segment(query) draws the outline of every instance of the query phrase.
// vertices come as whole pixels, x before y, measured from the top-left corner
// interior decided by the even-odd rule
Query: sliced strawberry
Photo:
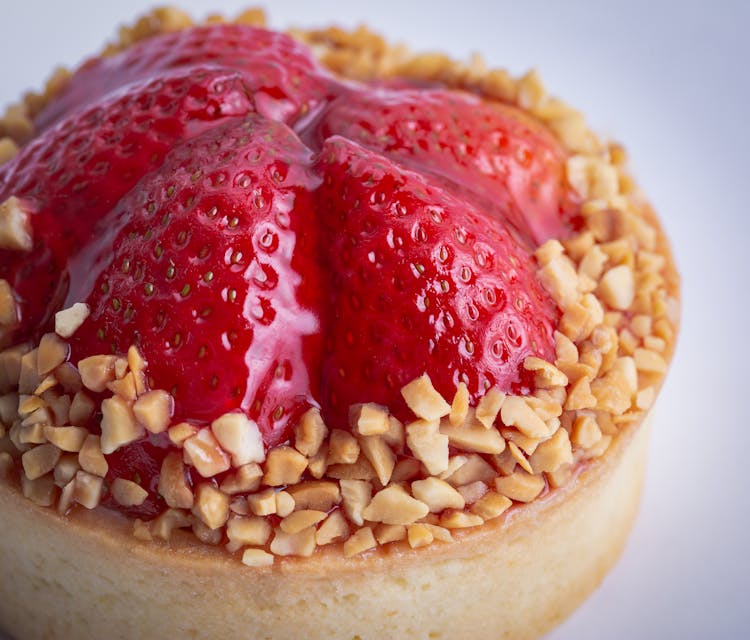
[[[221,125],[173,149],[158,170],[145,177],[97,227],[97,240],[71,261],[68,303],[86,301],[92,313],[72,339],[72,361],[97,353],[124,353],[132,343],[138,345],[147,360],[151,386],[172,392],[175,402],[175,419],[208,422],[229,411],[240,408],[257,422],[269,447],[287,438],[290,425],[317,397],[317,379],[307,371],[317,371],[321,344],[320,324],[315,310],[321,285],[317,257],[318,244],[313,212],[313,194],[319,180],[307,170],[311,154],[287,126],[250,115],[244,123]]]
[[[198,134],[226,119],[244,115],[254,110],[254,100],[247,92],[238,73],[196,68],[190,72],[133,86],[126,94],[99,104],[47,131],[22,150],[14,160],[0,168],[0,202],[15,194],[32,210],[33,235],[38,244],[30,254],[0,251],[0,277],[9,280],[21,299],[25,337],[36,331],[47,321],[47,313],[56,311],[67,290],[67,260],[88,242],[95,224],[145,174],[160,165],[166,153],[176,142]]]
[[[522,111],[506,104],[487,102],[474,95],[441,89],[407,89],[400,84],[395,88],[375,87],[342,95],[327,108],[316,135],[323,139],[338,134],[378,151],[421,173],[426,171],[441,177],[447,187],[462,197],[468,197],[485,210],[511,223],[525,236],[536,243],[568,233],[578,206],[575,195],[565,182],[566,152],[545,127]]]
[[[559,312],[535,277],[535,260],[501,221],[487,216],[430,180],[339,136],[325,141],[318,164],[326,178],[318,193],[318,212],[323,228],[326,263],[332,278],[329,327],[322,373],[321,401],[327,418],[335,427],[345,424],[349,405],[369,401],[404,409],[399,388],[426,371],[445,398],[451,398],[460,380],[466,383],[474,400],[491,386],[515,392],[526,392],[530,381],[521,368],[526,355],[554,358],[553,333]]]
[[[91,59],[77,71],[63,90],[36,118],[36,125],[43,130],[83,106],[93,104],[107,94],[132,82],[150,78],[168,71],[207,65],[240,73],[248,90],[254,97],[258,112],[270,118],[290,123],[305,115],[325,99],[335,82],[332,78],[313,58],[308,48],[287,35],[245,25],[229,24],[213,24],[155,36],[142,41],[113,56]]]

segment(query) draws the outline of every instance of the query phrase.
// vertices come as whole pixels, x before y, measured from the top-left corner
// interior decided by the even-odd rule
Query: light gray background
[[[441,49],[461,58],[479,50],[488,60],[517,72],[538,66],[552,91],[585,111],[595,129],[627,143],[634,172],[653,201],[672,240],[684,280],[683,326],[676,359],[658,404],[645,499],[625,556],[601,587],[573,617],[550,636],[553,640],[692,638],[732,639],[750,637],[750,549],[750,504],[747,463],[750,452],[750,425],[746,414],[750,392],[749,305],[750,250],[748,212],[750,128],[747,116],[750,99],[750,2],[577,1],[427,2],[340,0],[314,3],[267,1],[273,26],[342,24],[351,27],[363,21],[416,49]],[[152,4],[143,0],[113,3],[72,0],[2,0],[0,35],[0,108],[28,88],[38,87],[55,64],[72,65],[99,48],[119,24]],[[232,14],[247,3],[192,0],[181,3],[199,17],[216,8]]]

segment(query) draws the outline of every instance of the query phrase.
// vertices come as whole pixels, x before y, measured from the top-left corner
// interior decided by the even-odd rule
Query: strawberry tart
[[[196,25],[178,10],[160,9],[121,31],[119,40],[73,72],[57,71],[42,94],[29,94],[0,120],[0,562],[0,628],[19,640],[39,638],[535,638],[556,625],[594,589],[620,554],[636,511],[642,484],[650,410],[667,371],[679,320],[678,279],[661,226],[627,172],[623,147],[598,140],[578,113],[547,93],[534,71],[518,79],[501,70],[390,46],[368,30],[268,31],[258,11]]]

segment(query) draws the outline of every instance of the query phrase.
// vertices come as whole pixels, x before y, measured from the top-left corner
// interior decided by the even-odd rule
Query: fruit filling
[[[101,504],[136,518],[137,535],[164,538],[175,528],[189,527],[203,541],[244,550],[246,564],[266,564],[273,555],[309,555],[316,546],[342,540],[346,556],[404,538],[414,547],[450,537],[450,530],[478,525],[564,481],[554,473],[573,468],[574,447],[596,454],[612,437],[597,412],[623,415],[646,407],[639,388],[662,368],[667,339],[620,354],[618,335],[638,316],[631,246],[602,249],[585,218],[585,185],[570,172],[578,160],[543,123],[518,105],[420,79],[356,81],[333,74],[291,36],[248,25],[212,24],[156,35],[83,64],[29,120],[35,133],[0,172],[0,435],[5,459],[21,454],[23,491],[61,511]],[[596,345],[588,363],[579,350]]]

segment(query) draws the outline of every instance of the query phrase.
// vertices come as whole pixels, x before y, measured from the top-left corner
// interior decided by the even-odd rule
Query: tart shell
[[[0,561],[5,579],[0,582],[0,619],[5,630],[19,640],[180,637],[185,638],[363,639],[403,638],[535,638],[552,628],[572,612],[599,583],[620,556],[636,514],[643,484],[650,418],[621,432],[605,455],[588,463],[568,485],[476,529],[454,533],[455,541],[414,550],[402,543],[347,559],[332,549],[321,549],[311,558],[283,558],[267,569],[243,567],[222,549],[203,545],[188,536],[175,535],[169,547],[137,540],[127,519],[109,512],[78,510],[64,518],[23,498],[16,487],[0,484],[0,509],[4,522],[0,546]]]

